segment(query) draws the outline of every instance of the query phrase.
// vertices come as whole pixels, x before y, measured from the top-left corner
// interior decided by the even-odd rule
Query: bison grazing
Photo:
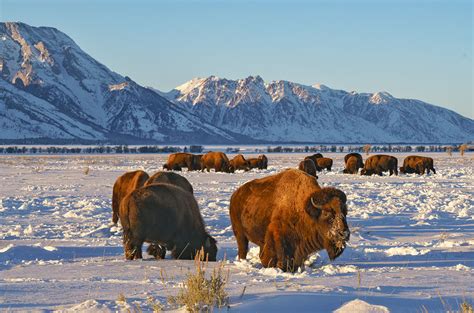
[[[174,170],[181,171],[182,168],[187,167],[188,171],[199,170],[201,169],[201,161],[200,163],[201,155],[195,155],[188,153],[175,153],[169,155],[167,162],[163,165],[163,169],[170,170]]]
[[[228,158],[225,153],[221,152],[209,152],[202,156],[201,161],[201,168],[203,172],[206,168],[208,172],[209,172],[211,168],[215,169],[216,172],[233,172],[234,170],[232,166],[231,167],[230,162]]]
[[[404,166],[400,167],[400,172],[405,173],[415,173],[423,175],[424,174],[426,169],[428,175],[430,173],[430,169],[435,174],[437,173],[436,172],[433,166],[433,159],[429,157],[425,157],[412,155],[413,156],[407,156],[404,160],[403,165]]]
[[[120,203],[124,197],[137,188],[142,187],[149,177],[147,173],[141,170],[136,171],[128,172],[119,177],[114,184],[113,188],[112,203],[112,209],[113,211],[112,220],[115,225],[118,222],[119,216],[119,211]]]
[[[250,165],[248,161],[246,160],[242,154],[240,154],[236,156],[231,160],[229,162],[231,167],[235,170],[242,170],[246,171],[250,170]]]
[[[329,158],[327,158],[321,157],[323,158],[318,158],[316,159],[317,165],[317,169],[320,171],[322,171],[322,169],[326,169],[327,171],[331,171],[332,166],[333,164],[333,160]]]
[[[345,168],[343,171],[343,173],[348,174],[358,174],[359,167],[360,163],[359,164],[360,160],[355,156],[350,156],[345,163]],[[363,164],[362,167],[363,169]]]
[[[260,246],[260,259],[264,267],[277,267],[285,271],[295,271],[299,267],[303,266],[305,259],[311,254],[325,248],[331,260],[337,258],[343,251],[350,236],[350,232],[346,220],[347,211],[345,194],[340,190],[333,188],[321,188],[313,177],[299,170],[289,169],[278,174],[248,182],[236,190],[233,194],[230,201],[230,215],[233,231],[238,243],[238,255],[240,259],[245,259],[248,251],[248,245],[250,241]]]
[[[311,159],[305,159],[299,163],[299,170],[303,171],[310,175],[316,177],[314,178],[318,178],[317,173],[316,167],[314,163]]]
[[[383,171],[389,171],[390,175],[394,174],[398,176],[398,161],[395,157],[387,155],[373,155],[366,159],[364,167],[361,172],[361,175],[370,175],[377,174],[381,176]]]
[[[159,171],[153,175],[145,182],[144,186],[160,183],[166,183],[180,187],[185,190],[191,192],[189,193],[193,193],[193,188],[189,181],[184,177],[176,173],[172,172],[167,172]]]
[[[256,168],[261,169],[267,169],[268,165],[268,160],[266,156],[264,155],[260,155],[256,158],[251,158],[246,160],[249,162],[250,169]]]
[[[160,183],[146,186],[135,190],[124,198],[120,206],[120,218],[123,228],[123,240],[126,259],[130,260],[142,258],[142,246],[145,241],[153,243],[148,251],[153,254],[163,256],[160,246],[171,250],[173,258],[182,259],[193,259],[198,251],[203,249],[208,261],[216,261],[217,248],[215,239],[206,232],[204,222],[200,213],[198,205],[193,195],[179,187],[173,185]]]
[[[364,166],[362,155],[358,153],[348,153],[344,158],[345,166],[345,170],[344,168],[343,173],[356,174],[358,173],[359,168],[363,168]],[[356,163],[353,158],[350,162],[350,167],[349,165],[349,161],[351,157],[354,157],[357,161]]]

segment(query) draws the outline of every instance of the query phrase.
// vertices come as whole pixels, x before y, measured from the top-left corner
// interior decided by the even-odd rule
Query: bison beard
[[[306,259],[310,254],[325,248],[331,260],[335,259],[343,252],[350,235],[346,220],[347,211],[345,194],[340,190],[333,188],[321,188],[314,178],[301,171],[291,169],[278,174],[249,182],[240,187],[231,197],[230,212],[232,227],[238,243],[238,255],[240,259],[245,259],[247,254],[249,240],[260,246],[260,257],[263,267],[277,267],[285,271],[294,271],[303,266]]]

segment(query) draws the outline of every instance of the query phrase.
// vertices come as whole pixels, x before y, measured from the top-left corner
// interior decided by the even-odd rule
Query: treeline
[[[191,146],[182,148],[180,147],[167,146],[163,147],[157,146],[150,146],[130,147],[126,145],[119,145],[115,146],[107,146],[85,147],[25,147],[10,146],[8,147],[0,147],[0,154],[130,154],[153,153],[170,153],[183,152],[200,153],[204,150],[202,146]]]
[[[194,145],[182,147],[172,146],[157,146],[151,145],[130,147],[126,145],[111,146],[61,147],[56,146],[44,147],[22,147],[14,146],[0,147],[0,154],[132,154],[155,153],[165,153],[188,152],[198,154],[204,152],[204,147],[200,145]],[[436,145],[426,145],[412,146],[392,145],[387,145],[342,146],[332,145],[324,145],[299,147],[281,146],[256,147],[252,152],[259,153],[291,153],[338,152],[342,153],[357,152],[362,153],[368,151],[372,153],[393,152],[455,152],[460,150],[460,146],[450,145],[446,146]],[[228,153],[240,153],[241,149],[237,147],[229,147],[224,150]]]
[[[382,145],[346,146],[326,145],[297,147],[285,147],[281,146],[273,147],[267,147],[266,152],[271,153],[300,153],[323,152],[339,152],[344,153],[357,152],[361,153],[367,151],[376,153],[385,152],[434,152],[459,151],[460,146],[450,146],[432,145],[426,146],[422,145],[418,146],[412,146],[392,145]]]

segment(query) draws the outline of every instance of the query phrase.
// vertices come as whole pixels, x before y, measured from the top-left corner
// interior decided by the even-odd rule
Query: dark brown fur
[[[195,155],[188,153],[175,153],[169,155],[167,162],[163,165],[163,169],[170,170],[174,170],[181,171],[183,167],[188,169],[188,171],[199,170],[201,169],[200,155]]]
[[[359,167],[360,163],[359,165],[360,160],[355,156],[352,156],[348,158],[345,163],[345,168],[343,171],[343,173],[350,174],[358,174]]]
[[[250,158],[246,160],[249,162],[250,169],[256,168],[261,169],[267,169],[268,165],[268,160],[266,156],[264,155],[260,155],[256,158]]]
[[[316,167],[317,171],[322,171],[322,168],[319,167],[317,161],[318,158],[322,158],[323,157],[322,154],[318,153],[316,154],[314,154],[310,156],[305,157],[305,160],[308,159],[312,160],[314,163]]]
[[[216,241],[206,232],[204,222],[200,213],[198,205],[193,195],[179,187],[173,185],[160,183],[150,185],[137,189],[124,198],[120,207],[120,218],[123,228],[123,238],[125,257],[130,260],[142,258],[142,246],[145,241],[154,244],[147,250],[152,253],[162,254],[162,250],[154,251],[156,247],[162,246],[171,251],[174,258],[185,259],[193,259],[198,251],[203,248],[209,261],[215,261],[217,252]]]
[[[246,171],[250,170],[250,165],[248,161],[246,160],[242,154],[240,154],[236,156],[231,160],[229,162],[231,166],[232,166],[234,170],[242,170]]]
[[[313,177],[299,170],[289,169],[278,174],[248,182],[235,191],[230,200],[230,215],[232,226],[238,245],[238,255],[240,259],[245,259],[248,251],[248,245],[250,241],[260,246],[260,259],[264,267],[277,267],[285,271],[294,271],[303,266],[305,259],[311,254],[322,249],[326,249],[331,260],[337,258],[343,251],[350,234],[345,218],[347,214],[346,197],[342,191],[332,188],[321,188]],[[316,208],[311,202],[311,197],[316,204]]]
[[[312,159],[305,159],[299,163],[299,170],[303,171],[316,178],[318,178],[317,173],[316,167]]]
[[[206,170],[209,172],[211,168],[212,169],[213,169],[217,172],[233,172],[233,169],[226,154],[222,152],[209,152],[202,156],[201,161],[201,165],[202,171]]]
[[[395,157],[387,155],[373,155],[366,159],[364,166],[361,172],[361,175],[371,175],[376,174],[382,176],[382,172],[389,171],[390,175],[398,175],[398,161]]]
[[[344,161],[347,170],[347,164],[350,157],[355,157],[357,160],[356,168],[356,173],[357,173],[359,168],[363,168],[364,166],[364,164],[363,159],[361,154],[357,153],[350,153],[346,155],[345,154]],[[354,172],[353,174],[355,174]]]
[[[117,179],[113,186],[112,205],[113,214],[112,219],[113,223],[116,224],[119,218],[119,211],[120,203],[124,197],[134,190],[138,188],[143,186],[146,181],[149,177],[147,173],[141,170],[136,171],[128,172],[117,178]]]
[[[144,186],[160,183],[166,183],[174,185],[180,187],[185,190],[190,192],[193,193],[193,188],[189,181],[184,177],[176,173],[172,172],[167,172],[159,171],[153,175],[145,182]]]
[[[425,157],[412,155],[413,156],[407,156],[404,160],[403,165],[404,166],[400,167],[400,172],[405,173],[415,173],[423,175],[426,172],[428,175],[432,170],[435,175],[436,171],[433,166],[433,159],[429,157]]]
[[[319,170],[325,169],[330,172],[333,164],[333,160],[329,158],[327,158],[321,157],[323,158],[318,158],[316,159],[317,163],[317,167],[321,169]]]

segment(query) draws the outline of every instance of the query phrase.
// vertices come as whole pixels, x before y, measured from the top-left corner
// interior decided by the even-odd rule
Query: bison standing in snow
[[[250,165],[248,161],[246,160],[242,154],[240,154],[236,156],[231,160],[229,162],[231,167],[235,170],[242,170],[246,171],[250,170]]]
[[[168,184],[159,183],[146,186],[135,190],[124,198],[120,206],[120,218],[123,229],[123,241],[126,259],[130,260],[142,258],[142,246],[145,241],[153,243],[148,252],[162,258],[164,254],[160,246],[172,251],[172,256],[177,259],[193,259],[199,250],[203,249],[206,257],[210,261],[216,261],[217,247],[215,239],[206,232],[204,222],[200,213],[198,205],[193,195],[179,187]],[[154,251],[155,247],[159,251]]]
[[[375,174],[382,176],[382,172],[389,171],[390,175],[398,175],[398,161],[395,157],[387,155],[373,155],[366,159],[364,167],[361,172],[361,175],[365,175],[369,176]]]
[[[359,170],[359,168],[363,168],[364,166],[363,159],[360,153],[348,153],[344,158],[345,166],[345,170],[344,168],[343,173],[352,174],[357,174]]]
[[[143,186],[150,176],[145,172],[141,170],[136,171],[128,172],[119,177],[114,184],[113,188],[112,203],[112,207],[113,213],[112,220],[115,225],[118,221],[119,217],[119,211],[120,203],[124,197],[134,190],[138,188]]]
[[[201,168],[203,172],[205,169],[209,172],[212,167],[217,172],[233,172],[234,170],[232,166],[231,167],[230,162],[226,154],[222,152],[209,152],[202,156],[201,161]]]
[[[299,163],[299,170],[303,171],[310,175],[316,177],[314,178],[318,178],[317,173],[316,167],[312,159],[305,159]]]
[[[195,155],[188,153],[174,153],[169,155],[167,162],[163,165],[163,169],[170,170],[174,170],[181,171],[182,168],[187,168],[188,171],[199,170],[201,169],[201,161],[200,163],[201,155]]]
[[[266,156],[262,154],[263,155],[259,155],[257,158],[253,158],[247,159],[249,163],[251,169],[255,168],[262,169],[267,169],[268,165],[268,160]]]
[[[343,251],[350,236],[350,232],[346,220],[347,211],[346,196],[342,191],[334,188],[321,188],[313,177],[299,170],[289,169],[278,174],[250,181],[239,188],[233,194],[230,201],[230,215],[233,231],[238,244],[238,259],[245,259],[248,251],[248,245],[250,241],[260,246],[260,259],[264,267],[277,267],[285,271],[295,271],[299,267],[303,266],[305,259],[311,254],[325,248],[331,260],[337,258]]]
[[[404,160],[403,165],[404,166],[400,167],[400,172],[405,173],[415,173],[423,175],[426,169],[428,175],[430,173],[430,169],[435,174],[437,173],[436,172],[433,166],[433,159],[429,157],[425,157],[412,155],[413,156],[407,156]]]
[[[193,194],[193,188],[189,181],[184,177],[176,173],[172,172],[167,172],[159,171],[153,175],[145,182],[144,186],[160,183],[166,183],[174,185],[180,187],[185,190],[188,191]]]
[[[318,158],[316,159],[317,165],[317,169],[320,171],[322,171],[322,169],[326,169],[327,171],[331,171],[332,165],[333,165],[333,161],[331,158],[327,158],[323,157],[322,158]]]

